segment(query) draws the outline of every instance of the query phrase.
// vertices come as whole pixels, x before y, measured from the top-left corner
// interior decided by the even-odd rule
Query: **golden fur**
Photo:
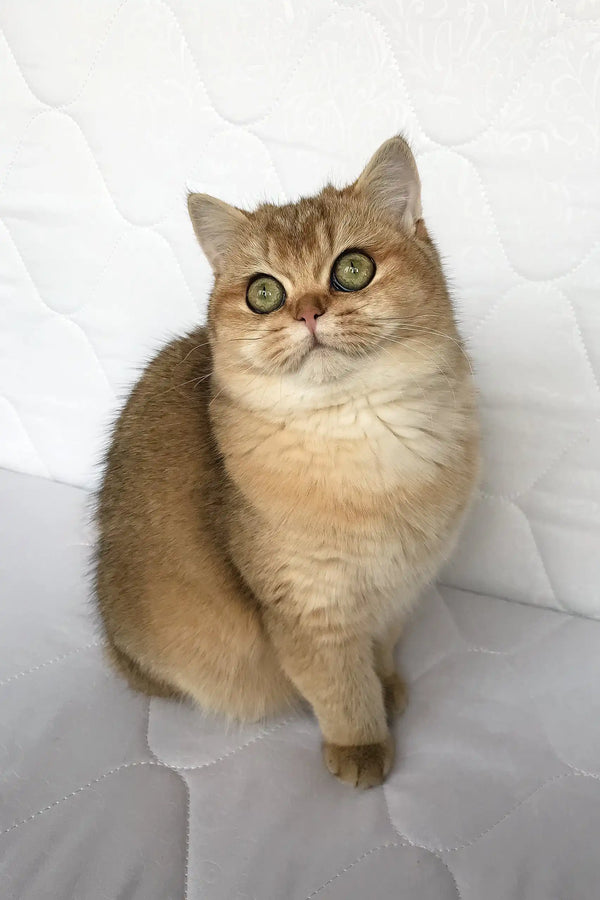
[[[411,151],[399,136],[383,144],[356,183],[340,191],[328,186],[318,196],[280,207],[265,205],[247,214],[205,195],[189,195],[192,224],[216,274],[206,327],[168,345],[150,364],[133,391],[116,425],[98,505],[100,533],[96,574],[97,595],[112,658],[133,686],[154,694],[188,696],[206,709],[245,720],[266,716],[303,697],[312,705],[324,736],[324,760],[332,773],[363,788],[382,782],[391,765],[394,751],[385,714],[404,707],[407,692],[394,667],[393,649],[422,586],[432,578],[454,542],[478,472],[478,433],[470,368],[457,331],[439,258],[421,218],[419,181]],[[374,280],[360,292],[341,293],[330,286],[330,271],[335,258],[347,248],[362,248],[377,264]],[[246,285],[255,272],[276,276],[288,293],[284,307],[267,315],[255,315],[245,303]],[[318,346],[300,316],[307,305],[318,312]]]

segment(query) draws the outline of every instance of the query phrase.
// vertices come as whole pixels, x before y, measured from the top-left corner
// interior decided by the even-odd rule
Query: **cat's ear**
[[[247,217],[241,210],[207,194],[191,193],[188,196],[188,210],[196,236],[214,272],[219,272],[225,255],[235,243],[238,238],[240,230],[247,221]]]
[[[379,209],[405,230],[414,233],[417,221],[422,217],[420,180],[415,160],[408,144],[401,136],[397,135],[384,143],[375,153],[353,186],[354,190],[368,197],[375,207]]]

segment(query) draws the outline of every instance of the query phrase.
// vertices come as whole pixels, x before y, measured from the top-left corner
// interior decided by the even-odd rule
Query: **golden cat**
[[[312,706],[323,734],[325,763],[333,774],[362,788],[382,783],[392,764],[394,747],[386,717],[405,707],[406,689],[394,666],[394,647],[418,595],[452,547],[478,473],[478,431],[470,366],[457,332],[440,260],[422,219],[419,175],[406,141],[395,136],[378,150],[356,182],[341,190],[328,186],[317,196],[284,206],[263,205],[249,214],[206,195],[190,194],[189,211],[198,240],[215,272],[207,326],[169,344],[147,367],[117,421],[98,503],[97,597],[112,659],[133,686],[152,694],[186,696],[206,709],[245,721],[272,714],[303,696]]]

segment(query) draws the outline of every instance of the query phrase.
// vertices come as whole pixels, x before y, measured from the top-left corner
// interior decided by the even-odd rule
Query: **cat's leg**
[[[294,688],[282,670],[257,608],[241,591],[234,576],[223,567],[218,573],[206,566],[201,582],[191,583],[175,576],[157,578],[147,585],[146,595],[138,597],[139,605],[131,617],[120,616],[108,637],[109,655],[133,688],[154,695],[189,698],[205,710],[243,721],[255,721],[291,708],[297,698]]]
[[[375,670],[371,636],[349,636],[344,630],[330,627],[311,627],[298,621],[288,622],[282,615],[269,613],[266,621],[282,667],[289,678],[314,709],[324,740],[324,760],[331,773],[361,789],[381,784],[391,768],[394,754],[393,742],[387,725],[381,682]]]
[[[408,700],[408,689],[405,681],[397,671],[395,660],[395,648],[403,629],[404,623],[403,619],[398,619],[389,626],[384,635],[374,641],[375,668],[383,686],[385,706],[390,719],[395,714],[400,714],[405,710]]]

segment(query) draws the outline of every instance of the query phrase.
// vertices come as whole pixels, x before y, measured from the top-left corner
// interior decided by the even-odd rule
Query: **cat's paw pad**
[[[395,672],[382,680],[385,706],[388,716],[400,715],[404,712],[408,703],[408,688],[406,683],[402,677]]]
[[[341,780],[361,789],[365,789],[379,785],[383,782],[391,768],[394,756],[394,745],[392,739],[389,735],[384,742],[378,743],[348,746],[326,743],[323,750],[325,763],[330,772]]]

